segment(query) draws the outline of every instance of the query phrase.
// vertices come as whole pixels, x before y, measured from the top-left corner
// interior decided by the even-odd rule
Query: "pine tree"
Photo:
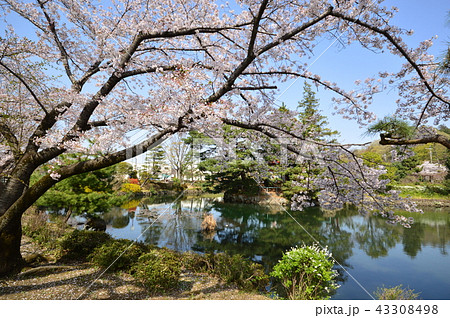
[[[161,172],[165,157],[165,153],[163,147],[161,146],[157,146],[159,147],[154,148],[148,152],[146,158],[145,165],[149,174],[151,178],[157,178],[158,176]]]
[[[312,86],[305,81],[303,95],[303,99],[298,103],[297,110],[299,113],[298,119],[305,127],[303,132],[302,137],[306,139],[319,140],[323,141],[328,140],[330,136],[335,136],[339,133],[327,127],[329,123],[326,119],[326,116],[321,115],[319,109],[319,101],[316,97],[316,93],[312,90]]]
[[[303,92],[303,99],[298,103],[297,110],[298,114],[298,119],[304,127],[302,137],[306,140],[324,141],[333,142],[336,140],[332,137],[340,134],[336,131],[328,128],[328,122],[326,116],[321,115],[319,108],[320,103],[310,84],[305,81]],[[290,164],[288,168],[284,170],[284,182],[282,186],[283,195],[289,199],[296,193],[305,193],[309,197],[311,201],[315,201],[316,197],[317,189],[311,188],[311,179],[320,173],[322,168],[318,163],[313,160],[304,158],[303,163]]]

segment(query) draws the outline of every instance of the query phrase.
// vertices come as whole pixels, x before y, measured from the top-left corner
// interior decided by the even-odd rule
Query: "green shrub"
[[[121,270],[125,271],[129,271],[138,260],[140,256],[149,250],[149,248],[143,244],[124,239],[118,239],[120,240],[109,241],[102,245],[94,249],[88,258],[94,264],[101,267],[106,268],[111,271],[117,271]]]
[[[339,287],[333,279],[337,276],[337,272],[333,270],[334,260],[330,257],[331,255],[326,248],[323,249],[316,245],[311,246],[304,246],[300,248],[293,248],[283,255],[282,259],[274,266],[271,276],[279,280],[286,292],[289,299],[316,300],[328,299],[333,291]]]
[[[180,259],[176,253],[165,248],[160,249],[155,249],[140,256],[137,263],[132,267],[133,274],[142,284],[152,292],[163,292],[174,288],[178,286],[181,270]]]
[[[203,255],[189,251],[182,254],[181,263],[182,267],[186,269],[193,272],[206,272],[208,268],[208,263],[206,255]]]
[[[74,231],[63,236],[59,242],[58,242],[60,249],[61,258],[69,260],[86,260],[89,255],[94,249],[111,240],[112,239],[110,235],[104,232],[91,231],[85,230],[74,230]]]
[[[173,178],[172,181],[172,190],[175,191],[182,191],[187,188],[187,186],[183,184],[181,180],[177,178]]]
[[[386,287],[378,288],[374,293],[374,295],[377,299],[382,300],[413,300],[418,299],[419,295],[419,293],[414,293],[413,289],[406,288],[402,288],[402,285],[398,285],[390,288],[384,288]]]
[[[267,275],[265,275],[263,266],[253,262],[245,258],[241,255],[230,255],[223,253],[218,253],[216,254],[209,254],[205,256],[206,266],[207,270],[219,277],[227,283],[231,284],[232,283],[243,289],[249,290],[252,289],[263,289],[268,283],[269,279]]]

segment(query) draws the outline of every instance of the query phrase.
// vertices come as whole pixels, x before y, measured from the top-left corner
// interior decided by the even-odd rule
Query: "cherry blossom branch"
[[[101,121],[96,121],[88,122],[87,127],[88,125],[88,129],[91,129],[95,127],[104,127],[108,126],[107,122],[103,120]]]
[[[0,121],[0,135],[2,135],[5,139],[7,143],[7,144],[13,153],[15,159],[20,155],[20,147],[17,138],[8,126],[4,123]]]
[[[340,194],[340,190],[334,173],[330,166],[327,166],[328,171],[329,171],[332,176],[333,180],[336,190],[338,197]]]
[[[187,28],[176,30],[169,30],[158,32],[144,32],[140,33],[139,38],[143,40],[148,40],[162,38],[171,38],[183,36],[192,35],[203,33],[207,34],[210,33],[219,33],[220,31],[233,30],[238,30],[245,26],[247,26],[251,23],[243,23],[235,25],[220,27],[203,27]]]
[[[254,18],[252,32],[247,50],[247,57],[255,55],[254,54],[254,48],[256,39],[258,35],[258,31],[261,20],[264,12],[267,7],[268,3],[268,0],[264,0],[261,4],[258,11],[258,15]]]
[[[285,33],[277,39],[265,45],[259,49],[254,52],[248,51],[247,56],[243,60],[234,70],[228,77],[227,81],[224,83],[220,89],[204,101],[207,103],[212,103],[220,99],[224,95],[231,90],[235,82],[257,57],[263,54],[271,49],[292,38],[299,33],[312,26],[318,23],[330,15],[332,11],[332,6],[327,11],[315,18],[290,31]]]
[[[333,7],[331,5],[325,12],[315,18],[292,30],[284,34],[277,39],[265,45],[255,52],[255,55],[258,56],[266,52],[284,42],[291,39],[301,32],[314,25],[318,23],[327,17],[331,15],[333,11]]]
[[[415,129],[417,129],[419,126],[425,114],[428,107],[433,99],[433,96],[431,96],[428,100],[423,109],[419,118],[416,123]]]
[[[252,86],[247,87],[239,86],[235,86],[231,89],[243,90],[241,91],[248,90],[246,91],[257,90],[271,90],[278,89],[278,87],[277,86],[269,85],[266,85],[262,86],[258,86],[250,87]]]
[[[90,66],[90,67],[84,74],[77,82],[75,86],[77,86],[80,90],[81,92],[81,89],[88,80],[94,75],[100,71],[100,66],[103,61],[102,60],[98,60]]]
[[[60,40],[55,25],[55,21],[53,21],[47,12],[44,6],[46,2],[46,1],[37,0],[38,3],[47,21],[48,26],[49,30],[52,34],[55,42],[60,52],[62,62],[65,69],[67,75],[71,82],[74,86],[77,82],[75,77],[72,72],[70,68],[69,61],[69,56],[64,46]]]
[[[123,72],[120,74],[120,78],[123,79],[127,78],[132,76],[145,74],[152,73],[160,71],[174,71],[180,69],[180,65],[176,65],[172,66],[168,65],[170,66],[153,66],[145,68],[137,69],[132,70]]]
[[[339,12],[333,11],[329,14],[331,15],[344,20],[354,23],[374,32],[384,36],[407,61],[416,72],[431,95],[446,104],[450,107],[450,102],[446,100],[437,94],[435,92],[427,80],[420,68],[417,64],[400,44],[397,40],[395,40],[388,30],[384,30],[355,18],[347,16]]]
[[[337,173],[347,178],[350,177],[358,186],[358,187],[370,197],[372,198],[372,199],[380,209],[384,211],[384,207],[382,205],[379,201],[369,189],[374,190],[375,190],[365,179],[364,174],[361,169],[361,171],[360,171],[363,178],[364,184],[364,185],[360,182],[353,172],[344,165],[336,160],[337,159],[331,159],[322,157],[321,160],[328,161],[333,163],[339,166],[339,168],[347,172],[349,174],[347,175],[341,173]],[[357,162],[356,158],[354,158],[354,161]],[[328,165],[326,166],[330,169],[331,169]],[[358,164],[360,167],[359,163]]]
[[[191,35],[202,33],[216,33],[219,31],[234,29],[238,28],[247,24],[242,24],[230,27],[210,28],[198,27],[196,28],[158,32],[153,33],[139,32],[134,38],[132,42],[127,49],[123,52],[118,65],[117,71],[113,73],[99,91],[94,96],[91,101],[86,104],[81,113],[77,122],[72,130],[82,131],[86,129],[87,122],[103,97],[109,94],[112,90],[123,78],[135,75],[143,74],[153,72],[155,72],[161,68],[156,67],[152,67],[131,71],[123,71],[140,45],[146,40],[158,38],[167,38]],[[162,67],[162,70],[174,70],[173,65],[168,67]]]
[[[47,116],[48,114],[48,112],[45,107],[41,102],[40,100],[34,92],[33,90],[23,78],[21,75],[15,72],[4,63],[0,60],[0,65],[4,68],[21,82],[25,87],[39,106],[44,112]]]
[[[123,150],[100,157],[75,163],[67,166],[62,167],[56,170],[50,175],[45,175],[30,187],[25,190],[20,197],[10,206],[2,217],[2,221],[13,216],[21,213],[30,206],[50,188],[57,183],[71,176],[104,168],[134,157],[158,145],[167,138],[183,128],[179,126],[177,127],[170,127],[158,133],[146,140],[138,144]]]
[[[71,104],[67,102],[62,102],[57,105],[46,114],[37,127],[34,132],[28,140],[27,151],[30,150],[36,151],[40,147],[34,141],[39,138],[44,136],[51,127],[56,123],[58,116],[64,114],[70,106]]]

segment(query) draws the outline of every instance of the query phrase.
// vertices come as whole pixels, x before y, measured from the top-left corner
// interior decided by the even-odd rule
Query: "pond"
[[[401,284],[420,293],[420,299],[450,299],[450,258],[448,254],[450,247],[450,210],[447,208],[427,210],[424,214],[414,214],[415,222],[409,230],[397,225],[387,224],[384,219],[376,217],[364,217],[351,209],[342,210],[333,215],[326,215],[319,209],[311,209],[301,212],[292,211],[286,212],[279,209],[250,205],[224,204],[218,199],[195,198],[178,200],[174,205],[172,199],[148,198],[140,202],[132,202],[121,208],[116,208],[103,216],[107,222],[107,232],[116,238],[126,238],[180,251],[194,251],[203,253],[208,251],[238,253],[264,265],[267,270],[271,269],[281,257],[283,252],[296,245],[311,244],[316,240],[323,246],[328,246],[339,265],[335,267],[340,273],[340,287],[331,299],[372,299],[368,293],[373,293],[379,286],[391,287]],[[201,223],[206,213],[212,214],[217,222],[216,232],[207,235],[201,234]]]

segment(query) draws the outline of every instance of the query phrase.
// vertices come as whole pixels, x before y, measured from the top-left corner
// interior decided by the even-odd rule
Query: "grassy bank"
[[[408,197],[420,199],[431,199],[448,200],[450,199],[450,195],[449,191],[446,187],[437,185],[406,185],[402,186],[395,186],[393,190],[400,190],[403,197]]]

